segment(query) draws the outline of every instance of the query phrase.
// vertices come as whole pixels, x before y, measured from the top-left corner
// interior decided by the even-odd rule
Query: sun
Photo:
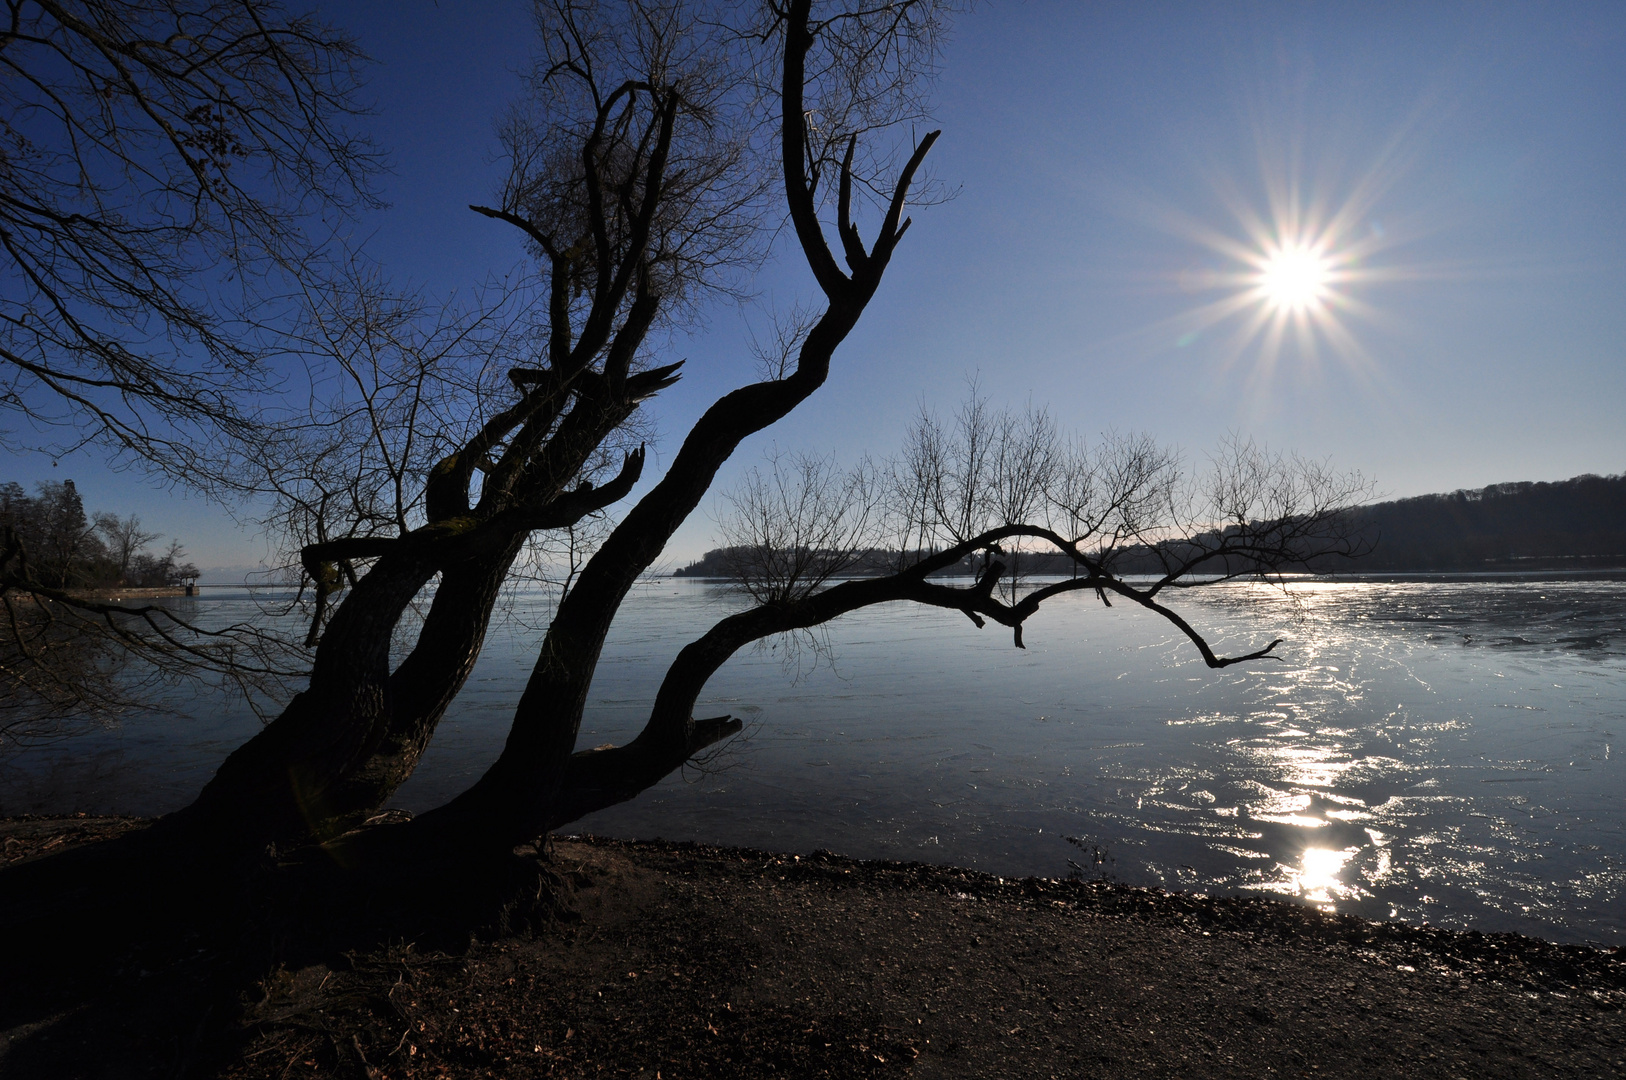
[[[1265,252],[1256,282],[1263,301],[1278,313],[1295,314],[1308,312],[1322,304],[1329,295],[1333,271],[1332,261],[1311,247],[1302,243],[1291,243]]]
[[[1294,358],[1302,370],[1318,369],[1323,356],[1337,356],[1352,370],[1370,370],[1371,362],[1353,330],[1356,322],[1379,322],[1378,312],[1358,295],[1368,286],[1401,278],[1394,268],[1374,265],[1374,257],[1391,245],[1361,199],[1336,207],[1273,194],[1265,214],[1239,201],[1231,206],[1238,227],[1226,231],[1183,219],[1174,230],[1218,255],[1221,265],[1179,277],[1181,291],[1218,293],[1215,298],[1185,310],[1164,325],[1174,332],[1175,347],[1185,347],[1227,323],[1230,328],[1218,358],[1225,369],[1251,355],[1257,377],[1279,370],[1282,359]]]
[[[1375,165],[1370,175],[1340,185],[1329,178],[1319,191],[1288,168],[1263,170],[1261,189],[1251,193],[1231,182],[1216,182],[1220,205],[1232,220],[1226,225],[1167,206],[1145,207],[1153,225],[1207,252],[1166,273],[1172,291],[1200,299],[1148,328],[1164,346],[1184,349],[1199,343],[1217,371],[1230,371],[1245,364],[1253,384],[1287,370],[1315,375],[1334,363],[1365,378],[1380,378],[1380,365],[1364,347],[1357,332],[1360,326],[1379,327],[1389,322],[1368,297],[1378,287],[1438,272],[1391,262],[1393,251],[1416,231],[1410,220],[1385,228],[1375,211],[1386,186],[1386,171]]]

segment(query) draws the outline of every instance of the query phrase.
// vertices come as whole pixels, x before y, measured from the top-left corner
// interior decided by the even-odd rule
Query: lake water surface
[[[1626,578],[1503,578],[1298,581],[1288,591],[1234,584],[1180,594],[1174,602],[1222,653],[1248,652],[1280,636],[1279,659],[1211,672],[1186,641],[1158,617],[1076,595],[1051,602],[1028,626],[1022,651],[1002,628],[976,629],[960,614],[894,606],[854,614],[828,628],[830,660],[775,647],[739,655],[712,680],[696,714],[743,717],[748,730],[704,769],[675,776],[632,803],[583,819],[579,831],[963,864],[1010,876],[1083,874],[1209,892],[1261,891],[1349,913],[1614,944],[1626,939],[1626,783],[1616,745],[1626,721]],[[246,710],[207,705],[183,719],[132,718],[116,729],[11,758],[0,771],[0,810],[159,813],[183,804],[256,723]],[[655,686],[677,649],[739,603],[726,586],[660,578],[637,587],[608,642],[585,722],[582,745],[624,741],[640,728]],[[421,810],[463,790],[498,752],[548,610],[542,595],[529,595],[496,627],[479,666],[397,804]],[[246,595],[204,593],[198,614],[235,619],[253,607]]]

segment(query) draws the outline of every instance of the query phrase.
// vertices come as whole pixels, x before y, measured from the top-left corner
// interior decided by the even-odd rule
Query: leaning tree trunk
[[[567,440],[554,461],[513,498],[498,499],[484,517],[463,507],[468,516],[432,523],[401,538],[350,546],[384,552],[344,599],[320,639],[310,683],[269,726],[230,756],[193,804],[163,820],[155,836],[177,835],[222,850],[252,850],[269,843],[295,843],[332,836],[356,825],[378,810],[409,776],[478,657],[498,595],[526,538],[541,525],[568,523],[627,494],[642,469],[642,453],[630,455],[619,476],[601,488],[559,492],[557,476],[572,477],[590,450],[631,411],[633,403],[624,393],[607,405],[583,394],[563,430],[585,429],[582,439]],[[411,602],[438,572],[442,577],[412,651],[391,671],[390,654],[397,627]]]
[[[577,816],[559,817],[564,808],[577,803],[566,784],[588,693],[610,626],[633,583],[656,561],[668,540],[703,498],[720,466],[745,437],[777,421],[818,388],[827,376],[831,354],[855,323],[863,305],[833,306],[804,345],[796,373],[786,380],[741,388],[715,404],[693,428],[667,475],[623,520],[585,567],[544,638],[502,754],[476,785],[430,819],[462,821],[469,832],[499,847],[521,843]]]
[[[406,607],[435,573],[434,563],[424,556],[380,560],[339,607],[320,643],[308,687],[295,697],[276,720],[229,756],[193,804],[162,821],[155,835],[182,834],[188,839],[211,846],[248,847],[322,832],[354,811],[332,800],[335,785],[372,753],[391,718],[389,648],[394,629]]]
[[[666,476],[628,514],[590,560],[545,637],[501,756],[474,786],[445,807],[421,819],[420,828],[463,832],[497,848],[523,843],[600,805],[601,771],[582,772],[575,749],[590,686],[613,619],[633,584],[652,564],[713,483],[717,472],[744,438],[780,420],[824,384],[833,355],[875,295],[889,261],[909,223],[902,212],[915,175],[939,133],[931,132],[919,143],[898,178],[875,243],[866,251],[850,218],[851,168],[856,138],[849,142],[840,177],[837,229],[851,273],[841,271],[827,244],[817,214],[805,151],[804,66],[814,39],[808,24],[809,2],[796,0],[787,18],[781,105],[781,161],[788,205],[799,243],[829,304],[802,344],[794,371],[784,378],[746,386],[719,399],[692,428]],[[738,722],[698,723],[688,716],[656,747],[650,742],[623,751],[640,777],[656,766],[664,776],[699,750],[738,729]]]

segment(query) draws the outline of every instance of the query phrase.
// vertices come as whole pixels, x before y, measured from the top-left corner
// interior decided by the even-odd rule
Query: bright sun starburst
[[[1160,215],[1167,230],[1197,243],[1222,260],[1221,265],[1185,272],[1177,278],[1183,291],[1217,293],[1215,298],[1183,313],[1159,328],[1183,348],[1228,327],[1229,342],[1220,346],[1224,365],[1250,360],[1255,379],[1268,377],[1289,356],[1303,365],[1313,365],[1327,352],[1351,367],[1370,371],[1371,365],[1354,332],[1355,322],[1378,322],[1376,311],[1358,297],[1366,285],[1408,276],[1373,264],[1373,257],[1395,243],[1373,219],[1376,187],[1358,183],[1340,206],[1309,194],[1297,183],[1279,178],[1267,183],[1263,207],[1231,191],[1221,193],[1235,220],[1232,229],[1220,229],[1173,212]]]
[[[1351,208],[1323,215],[1291,201],[1272,199],[1270,221],[1238,214],[1249,239],[1243,243],[1230,238],[1207,246],[1236,261],[1237,269],[1217,276],[1213,283],[1228,294],[1201,314],[1215,324],[1240,315],[1233,347],[1237,356],[1256,348],[1260,374],[1273,370],[1288,345],[1302,362],[1314,361],[1324,346],[1348,363],[1360,363],[1364,354],[1350,326],[1350,319],[1373,314],[1354,294],[1354,287],[1381,276],[1365,263],[1381,241],[1381,232],[1363,227],[1359,214]]]
[[[1265,302],[1280,313],[1299,313],[1308,311],[1327,297],[1331,275],[1330,262],[1315,250],[1302,244],[1292,244],[1267,252],[1258,274],[1258,287]]]

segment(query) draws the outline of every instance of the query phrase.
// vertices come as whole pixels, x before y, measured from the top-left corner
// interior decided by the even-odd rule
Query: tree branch
[[[803,105],[806,57],[814,42],[814,35],[808,24],[812,0],[791,0],[784,13],[785,45],[781,91],[781,153],[788,210],[800,245],[818,284],[832,303],[845,298],[852,283],[840,270],[826,243],[807,176],[806,117]]]

